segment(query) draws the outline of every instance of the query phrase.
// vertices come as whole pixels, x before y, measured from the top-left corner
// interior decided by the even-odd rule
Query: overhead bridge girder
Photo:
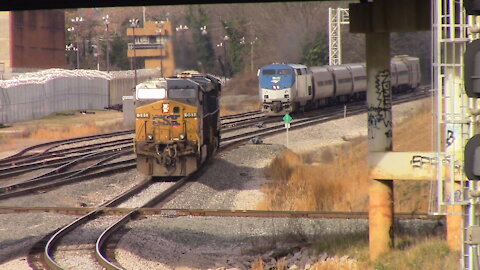
[[[430,0],[385,0],[363,3],[355,3],[349,4],[350,20],[350,33],[371,33],[402,32],[425,31],[431,30],[431,4]]]

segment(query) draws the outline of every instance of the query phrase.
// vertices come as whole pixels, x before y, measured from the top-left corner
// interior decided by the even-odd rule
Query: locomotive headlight
[[[284,98],[289,98],[289,96],[290,95],[286,94],[285,93]]]
[[[147,140],[149,140],[149,141],[153,140],[153,134],[147,134]]]
[[[185,134],[179,134],[179,138],[180,140],[184,140],[185,138]]]
[[[264,98],[267,99],[270,97],[268,95],[264,95]]]
[[[163,111],[164,113],[168,113],[169,111],[169,104],[168,103],[164,103],[162,106]]]

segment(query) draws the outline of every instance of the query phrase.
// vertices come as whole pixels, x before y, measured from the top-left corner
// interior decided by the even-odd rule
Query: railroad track
[[[81,152],[82,148],[86,148],[86,146],[75,147],[71,148],[71,144],[82,143],[89,141],[95,141],[101,139],[105,139],[132,134],[133,134],[134,130],[126,130],[128,131],[123,131],[103,134],[62,140],[53,141],[36,145],[26,148],[11,156],[0,159],[0,167],[8,167],[15,165],[23,164],[45,159],[57,155],[63,155],[74,152]],[[89,147],[107,147],[102,143],[97,143]],[[68,146],[72,149],[54,150],[56,148]]]
[[[96,208],[85,209],[81,211],[73,211],[70,208],[68,213],[83,214],[83,216],[64,227],[48,235],[34,246],[31,250],[28,259],[29,265],[33,266],[37,269],[63,269],[68,268],[60,260],[64,262],[69,260],[68,250],[63,252],[61,242],[68,242],[67,235],[72,234],[81,227],[85,227],[88,223],[93,222],[104,224],[109,223],[105,230],[98,237],[94,242],[88,245],[92,249],[78,256],[85,258],[96,258],[97,262],[89,262],[89,268],[93,267],[111,269],[122,269],[118,266],[115,266],[114,259],[110,259],[106,257],[107,251],[106,244],[108,239],[118,230],[132,219],[141,214],[140,209],[143,207],[154,207],[169,197],[174,192],[184,185],[193,177],[198,177],[197,172],[191,176],[183,178],[175,182],[154,182],[150,179],[141,183],[110,201]],[[145,202],[134,202],[130,203],[129,208],[116,208],[129,203],[128,201],[137,195],[142,197],[142,192],[146,192],[148,188],[156,184],[165,184],[160,192]],[[109,214],[113,211],[118,215],[122,214],[123,218],[113,220]],[[64,257],[61,259],[56,259],[59,257]],[[82,263],[86,263],[84,259]]]
[[[318,110],[297,114],[294,121],[291,122],[290,130],[304,127],[342,118],[345,116],[349,116],[367,112],[365,101],[359,101],[348,104],[348,109],[345,113],[343,106],[335,106],[322,108]],[[253,122],[241,127],[243,128],[241,133],[228,136],[225,135],[227,132],[222,132],[221,143],[221,147],[229,147],[238,143],[247,141],[257,137],[267,136],[286,131],[285,130],[284,124],[280,117],[271,117],[264,120],[260,120],[261,124]],[[392,101],[393,105],[428,97],[432,94],[428,91],[418,91],[410,93],[395,96]],[[233,129],[228,129],[228,133],[232,133]]]
[[[132,134],[134,131],[125,131],[118,133],[104,134],[97,136],[91,136],[69,140],[65,140],[50,143],[45,151],[35,154],[24,154],[29,151],[23,151],[18,154],[3,160],[9,162],[15,161],[25,163],[23,164],[0,169],[0,179],[35,170],[54,167],[49,171],[33,178],[0,187],[0,200],[17,196],[21,196],[71,183],[132,169],[136,166],[134,157],[120,162],[106,163],[111,160],[118,157],[119,153],[109,153],[114,152],[121,148],[120,154],[124,155],[133,154],[131,139],[122,139],[114,141],[90,144],[57,151],[63,151],[73,156],[50,158],[59,154],[52,150],[63,145],[68,145],[78,142],[83,142],[97,138],[112,138],[112,137]],[[278,117],[266,118],[258,111],[230,116],[228,119],[240,119],[234,127],[236,128],[243,127],[242,133],[229,136],[222,135],[221,144],[222,149],[259,137],[271,135],[284,131],[284,126]],[[315,111],[298,114],[295,120],[291,124],[291,129],[299,128],[336,119],[343,117],[343,106],[334,106]],[[392,104],[405,102],[429,96],[429,92],[424,91],[395,97]],[[353,115],[365,112],[364,102],[350,103],[346,116]],[[90,162],[99,158],[94,164],[81,169],[65,172],[66,168],[82,162]],[[224,134],[231,133],[233,129],[224,132]],[[260,121],[262,125],[254,126]],[[108,150],[98,150],[106,147]],[[40,158],[46,158],[43,162]],[[26,161],[34,161],[29,163]]]
[[[242,113],[229,115],[225,116],[221,116],[220,119],[221,121],[226,122],[230,122],[227,120],[235,120],[241,118],[254,116],[263,115],[263,112],[259,110],[257,111],[253,111]]]
[[[114,207],[126,201],[126,200],[134,195],[139,193],[147,188],[151,185],[151,180],[143,181],[134,187],[111,200],[92,210],[68,225],[53,232],[45,237],[40,241],[36,243],[30,251],[27,259],[30,266],[36,269],[65,269],[53,258],[54,248],[58,245],[58,241],[67,234],[82,225],[88,223],[89,220],[97,218],[102,214],[105,207]]]
[[[145,207],[138,208],[124,207],[103,207],[102,210],[103,215],[118,216],[122,216],[127,214],[134,210],[138,210],[138,214],[143,217],[152,216],[173,217],[192,216],[215,217],[253,217],[276,218],[320,218],[343,219],[353,218],[364,219],[368,219],[368,212],[321,211],[292,211],[260,210],[236,210],[214,209],[185,209],[167,208]],[[0,214],[37,213],[50,213],[68,215],[85,215],[93,211],[98,210],[98,207],[28,207],[0,206]],[[429,213],[411,212],[398,212],[394,214],[396,219],[430,219],[435,220],[444,218],[442,216]],[[158,201],[153,204],[158,204]]]
[[[126,148],[132,148],[132,139],[122,139],[117,141],[83,146],[52,152],[37,158],[30,160],[23,160],[20,162],[8,167],[0,168],[0,179],[7,179],[5,178],[24,174],[36,170],[54,167],[57,173],[62,166],[69,166],[83,160],[84,161],[95,159],[99,156],[106,155],[110,152],[120,151]],[[108,150],[101,150],[106,149]]]
[[[18,208],[0,207],[0,212],[4,213],[9,211],[17,213],[20,212],[40,211],[45,212],[86,214],[83,217],[50,235],[45,239],[44,244],[38,245],[33,249],[29,258],[30,265],[39,265],[40,269],[46,265],[38,260],[41,256],[38,251],[43,250],[40,254],[42,253],[48,258],[46,263],[50,269],[61,269],[65,267],[55,259],[54,250],[61,250],[58,246],[59,241],[69,233],[86,224],[89,220],[112,215],[123,215],[123,217],[109,226],[96,240],[95,249],[95,256],[98,261],[98,267],[103,267],[107,269],[122,269],[120,265],[108,254],[114,253],[106,247],[110,238],[130,221],[140,216],[151,215],[158,215],[166,217],[195,216],[219,216],[242,217],[266,217],[270,218],[281,217],[312,218],[367,218],[368,214],[364,212],[316,212],[260,211],[243,211],[188,209],[163,209],[153,208],[153,206],[160,204],[173,193],[188,182],[188,178],[183,178],[177,182],[173,183],[163,192],[149,201],[138,206],[131,206],[127,208],[115,207],[120,205],[120,201],[130,198],[146,188],[135,188],[137,191],[129,191],[129,195],[119,201],[106,203],[98,208]],[[396,218],[407,218],[438,219],[441,217],[432,217],[425,213],[396,213]],[[247,134],[247,136],[232,139],[228,145],[241,141],[249,140],[253,134]],[[322,121],[327,121],[336,118],[326,119],[330,117],[335,117],[339,118],[338,114],[341,109],[337,109],[332,115],[325,115]],[[360,113],[366,110],[360,111],[350,108],[348,115]],[[311,119],[300,123],[299,127],[311,124]],[[398,103],[406,101],[411,99],[397,100],[393,103]],[[225,143],[222,148],[226,147]],[[43,245],[43,248],[38,247]]]

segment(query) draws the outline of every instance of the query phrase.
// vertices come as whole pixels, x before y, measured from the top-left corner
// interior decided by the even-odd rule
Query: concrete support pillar
[[[389,32],[384,33],[366,33],[366,39],[367,87],[368,127],[368,145],[369,153],[374,152],[392,151],[392,94],[390,80],[390,53]],[[393,228],[394,222],[393,189],[393,180],[378,180],[372,179],[369,188],[369,248],[371,261],[377,259],[379,255],[390,250],[393,246]]]
[[[462,230],[463,226],[462,221],[462,215],[446,215],[446,233],[447,243],[449,248],[454,251],[460,251],[462,247]],[[447,211],[451,213],[462,213],[462,206],[457,205],[455,206],[449,206]]]

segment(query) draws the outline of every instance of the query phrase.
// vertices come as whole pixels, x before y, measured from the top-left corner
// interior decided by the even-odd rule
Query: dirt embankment
[[[349,135],[342,135],[343,143],[333,144],[328,143],[328,138],[325,138],[326,145],[310,148],[297,142],[290,142],[297,149],[293,151],[288,150],[281,156],[277,157],[265,169],[265,173],[270,182],[263,190],[266,198],[258,204],[258,209],[279,210],[307,210],[330,211],[368,211],[368,188],[367,139],[363,133],[353,136]],[[431,100],[425,99],[400,115],[394,115],[402,120],[394,124],[394,151],[432,151],[433,141]],[[404,181],[396,180],[394,184],[395,211],[404,212],[428,212],[430,183],[425,181]],[[336,124],[346,128],[351,128],[360,121],[366,121],[362,119],[355,120],[346,118],[344,123]],[[318,132],[318,137],[324,136],[329,129],[325,127]],[[310,141],[309,146],[315,145],[315,141]]]
[[[85,114],[78,111],[68,111],[55,113],[40,119],[33,120],[8,124],[4,128],[0,128],[0,158],[16,153],[19,150],[37,144],[50,141],[92,135],[128,129],[123,124],[123,116],[121,112],[116,111],[94,110],[88,110]]]

